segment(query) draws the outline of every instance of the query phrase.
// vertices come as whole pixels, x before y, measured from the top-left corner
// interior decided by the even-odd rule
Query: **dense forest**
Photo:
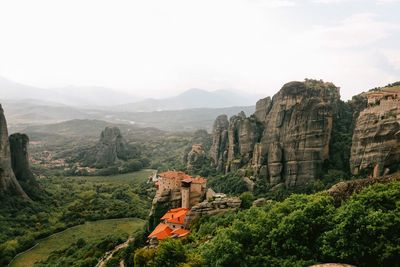
[[[205,217],[194,223],[190,237],[184,241],[171,239],[162,242],[157,249],[151,248],[145,248],[137,249],[134,254],[134,266],[307,266],[320,262],[344,262],[358,266],[400,266],[399,236],[400,226],[400,182],[394,182],[386,185],[378,184],[367,188],[351,197],[339,205],[335,204],[334,198],[325,192],[310,195],[294,194],[282,201],[270,201],[260,207],[252,207],[236,213],[230,213],[219,216]],[[127,255],[128,260],[133,255]]]

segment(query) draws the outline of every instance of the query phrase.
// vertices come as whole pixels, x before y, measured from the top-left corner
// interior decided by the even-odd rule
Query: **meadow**
[[[93,261],[105,251],[106,247],[99,249],[96,243],[102,241],[90,239],[92,234],[102,238],[112,238],[107,242],[111,245],[127,238],[129,234],[121,235],[123,233],[132,233],[127,230],[141,228],[137,225],[138,221],[114,220],[111,219],[134,218],[145,220],[148,215],[154,190],[152,185],[147,183],[148,177],[153,174],[154,170],[143,170],[135,172],[110,176],[72,177],[58,176],[49,176],[38,180],[39,184],[42,189],[42,198],[30,203],[10,199],[5,201],[0,211],[0,266],[5,266],[18,254],[32,248],[35,244],[44,242],[29,253],[19,256],[17,263],[32,258],[33,263],[38,259],[43,260],[50,254],[58,251],[60,257],[65,254],[62,250],[76,244],[76,239],[82,238],[87,249],[96,251],[89,253]],[[73,255],[69,252],[71,260],[84,258],[88,255]],[[50,238],[53,234],[63,232],[58,241]],[[70,240],[64,240],[64,236],[72,235]],[[64,243],[66,247],[58,245],[52,242]],[[85,233],[79,237],[80,230]],[[31,266],[22,264],[12,266]],[[111,235],[106,235],[107,231]]]
[[[84,239],[87,244],[96,243],[108,236],[131,236],[136,231],[141,229],[144,225],[144,221],[140,219],[130,218],[124,219],[114,219],[91,222],[86,222],[85,224],[72,227],[43,239],[38,241],[37,245],[28,251],[25,252],[18,255],[10,265],[10,267],[28,267],[33,266],[37,262],[46,260],[51,253],[57,250],[62,250],[67,248],[78,241],[80,238]]]

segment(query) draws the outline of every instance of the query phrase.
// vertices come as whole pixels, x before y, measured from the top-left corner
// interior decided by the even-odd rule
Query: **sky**
[[[200,88],[208,90],[234,89],[265,96],[274,95],[286,82],[308,78],[321,79],[332,82],[341,88],[342,99],[346,99],[364,90],[400,80],[400,0],[64,0],[0,0],[0,76],[22,83],[45,88],[62,87],[67,85],[86,86],[103,86],[141,96],[152,97],[162,97],[176,94],[190,88]]]

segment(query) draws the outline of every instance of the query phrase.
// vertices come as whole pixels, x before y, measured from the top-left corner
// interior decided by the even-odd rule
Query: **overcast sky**
[[[400,80],[400,1],[396,0],[162,0],[64,0],[0,0],[0,75],[18,82],[47,88],[72,84],[80,86],[98,85],[129,92],[136,95],[159,97],[175,94],[190,88],[199,88],[210,90],[231,88],[264,95],[272,95],[287,81],[315,78],[331,81],[341,88],[342,97],[346,99],[362,90]]]

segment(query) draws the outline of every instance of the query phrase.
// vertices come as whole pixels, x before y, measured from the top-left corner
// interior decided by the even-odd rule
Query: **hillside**
[[[78,119],[101,120],[117,124],[123,124],[134,125],[142,127],[153,127],[168,131],[176,131],[177,128],[180,131],[193,131],[197,129],[206,129],[210,131],[214,118],[221,113],[227,114],[231,116],[243,110],[248,114],[254,113],[254,106],[243,106],[223,108],[204,108],[180,110],[145,112],[123,112],[113,108],[89,109],[69,106],[31,100],[24,100],[22,101],[3,101],[6,115],[9,123],[10,132],[14,132],[24,130],[27,126],[49,124],[59,123],[65,121]]]

